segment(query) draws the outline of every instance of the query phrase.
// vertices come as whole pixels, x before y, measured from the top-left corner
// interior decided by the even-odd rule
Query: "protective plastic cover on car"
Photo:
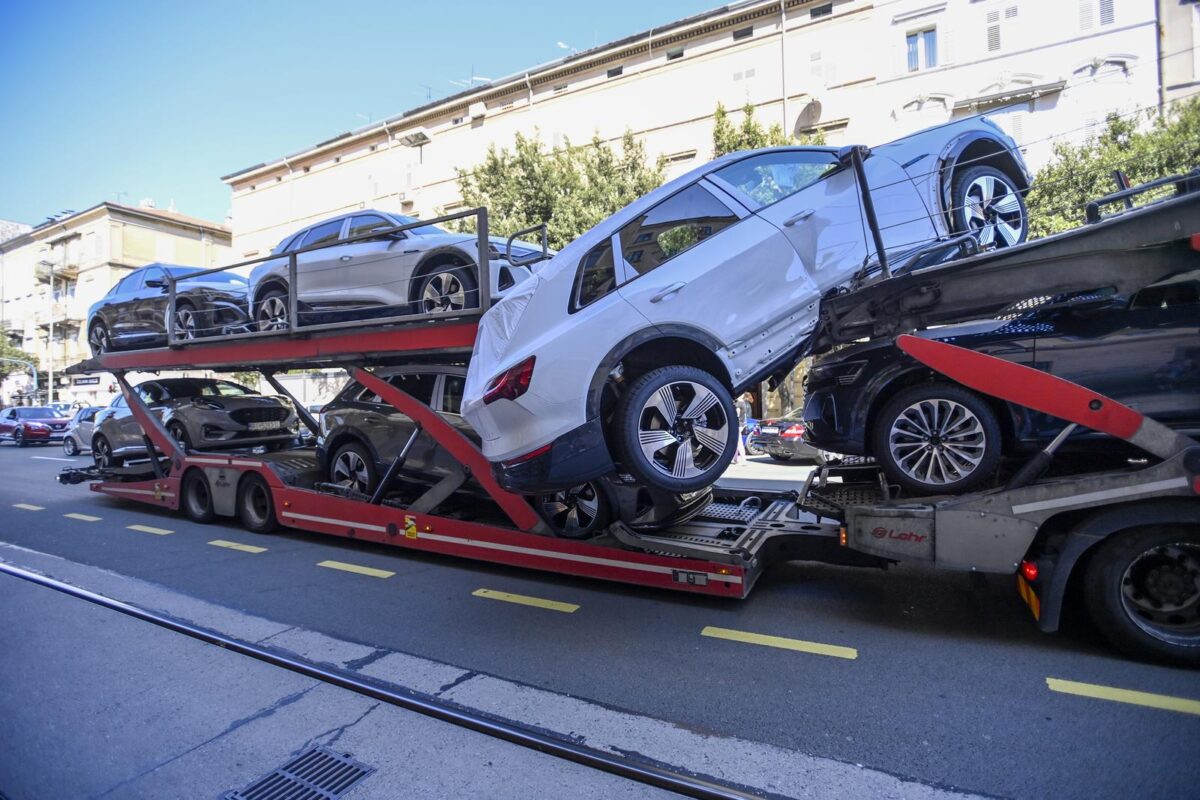
[[[480,398],[486,388],[486,384],[500,369],[500,360],[504,353],[509,340],[542,279],[539,274],[511,288],[506,295],[481,317],[470,363],[468,369],[464,392],[464,403]]]

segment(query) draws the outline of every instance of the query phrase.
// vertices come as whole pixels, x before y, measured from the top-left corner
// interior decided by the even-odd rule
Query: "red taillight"
[[[804,425],[796,422],[781,433],[781,437],[795,438],[803,436],[805,429]]]
[[[502,466],[509,467],[531,460],[549,451],[554,446],[552,442],[520,456],[507,460],[501,462]]]
[[[1032,582],[1036,581],[1038,574],[1038,565],[1034,562],[1023,560],[1020,565],[1020,571],[1022,575],[1027,581]]]
[[[492,379],[482,399],[483,404],[487,405],[499,399],[514,400],[528,391],[535,364],[535,357],[532,356]]]

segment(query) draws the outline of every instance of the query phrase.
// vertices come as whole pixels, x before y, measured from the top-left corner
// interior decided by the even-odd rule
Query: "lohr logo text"
[[[876,527],[872,532],[873,536],[878,539],[892,539],[917,543],[921,543],[927,538],[927,534],[918,534],[914,532],[897,532],[896,530],[882,527]]]

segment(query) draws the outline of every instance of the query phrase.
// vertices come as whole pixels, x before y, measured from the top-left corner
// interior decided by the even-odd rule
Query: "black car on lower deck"
[[[180,340],[216,335],[245,327],[249,322],[247,281],[244,277],[228,272],[219,272],[192,278],[188,276],[201,272],[202,268],[155,263],[130,272],[108,291],[105,297],[90,307],[88,317],[88,339],[93,355],[112,350],[160,346],[167,343],[167,320],[169,293],[168,275],[176,280],[175,337]]]
[[[973,392],[926,368],[897,349],[891,341],[875,341],[846,347],[819,360],[808,373],[803,414],[806,441],[826,451],[875,457],[891,479],[913,493],[953,493],[974,489],[993,479],[1005,457],[1031,452],[1047,443],[1066,425],[1062,420]],[[919,334],[1035,368],[1082,385],[1128,405],[1165,424],[1193,435],[1200,433],[1200,268],[1166,277],[1129,297],[1097,292],[1057,297],[1011,319],[989,320],[926,330]],[[1066,460],[1082,453],[1090,465],[1101,466],[1104,459],[1122,460],[1144,454],[1109,437],[1082,428],[1070,436],[1060,451]]]
[[[750,437],[752,443],[776,461],[800,461],[817,464],[824,463],[823,454],[814,446],[804,440],[805,426],[802,416],[802,409],[797,408],[778,418],[763,419],[755,425]]]

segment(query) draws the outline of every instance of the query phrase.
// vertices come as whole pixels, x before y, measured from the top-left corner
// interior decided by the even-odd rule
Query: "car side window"
[[[446,375],[443,382],[442,404],[442,411],[460,416],[465,383],[465,378],[454,375]]]
[[[352,218],[347,238],[351,238],[368,234],[376,231],[385,230],[395,227],[394,224],[377,215],[360,215]]]
[[[0,419],[9,420],[13,419],[15,414],[14,410],[10,408],[5,410],[0,418]]]
[[[626,262],[639,274],[645,274],[738,221],[738,217],[709,191],[700,185],[692,185],[667,199],[621,229],[619,236],[622,254]]]
[[[141,288],[144,274],[144,270],[139,270],[128,275],[124,278],[114,287],[113,294],[127,294]]]
[[[577,281],[575,296],[575,308],[581,308],[608,294],[616,288],[616,276],[610,240],[607,239],[587,253],[581,261]]]
[[[436,381],[436,375],[430,374],[404,373],[390,377],[387,381],[392,385],[404,391],[426,405],[431,405]]]
[[[330,243],[338,239],[343,224],[343,220],[339,219],[319,225],[311,229],[305,236],[302,242],[302,247],[308,247]]]
[[[151,404],[160,402],[166,398],[166,393],[160,385],[153,383],[139,385],[136,390],[140,398],[146,403]]]
[[[814,150],[788,150],[767,153],[747,158],[716,171],[714,175],[752,201],[758,207],[767,206],[809,187],[840,167],[834,153]]]
[[[119,395],[113,400],[112,406],[118,408],[123,408],[127,407],[127,402],[124,395]]]

